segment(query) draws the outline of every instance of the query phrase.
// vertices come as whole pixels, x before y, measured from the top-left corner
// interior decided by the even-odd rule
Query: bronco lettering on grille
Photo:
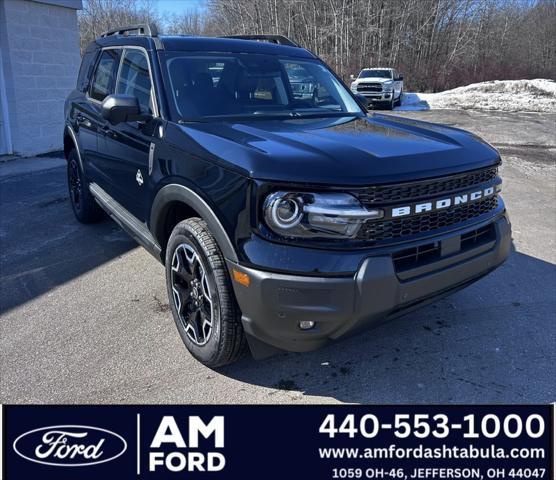
[[[489,187],[485,189],[464,194],[455,195],[450,197],[429,202],[425,202],[416,204],[392,208],[391,213],[391,217],[399,217],[413,214],[417,214],[439,210],[472,202],[495,194],[495,187]]]

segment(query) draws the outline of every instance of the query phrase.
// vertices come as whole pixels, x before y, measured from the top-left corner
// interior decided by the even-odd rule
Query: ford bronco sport
[[[248,344],[256,358],[278,350],[309,351],[348,334],[409,311],[474,282],[500,265],[510,252],[510,223],[500,194],[499,153],[473,134],[446,126],[366,112],[364,103],[317,56],[280,35],[219,38],[160,36],[146,24],[107,32],[87,47],[75,89],[66,99],[64,141],[71,204],[79,222],[98,221],[101,207],[164,265],[171,312],[183,341],[195,358],[214,368],[237,360]]]

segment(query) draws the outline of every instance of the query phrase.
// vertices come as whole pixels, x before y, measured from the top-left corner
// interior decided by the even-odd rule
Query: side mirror
[[[361,103],[366,107],[364,108],[368,108],[369,104],[369,100],[364,95],[360,94],[355,94],[355,96],[359,101]]]
[[[351,81],[355,80],[356,76],[355,78],[355,75],[351,74],[350,76],[350,80],[353,80]]]
[[[398,79],[397,77],[397,81],[403,81],[404,77],[402,74],[399,74]]]
[[[124,122],[133,121],[141,121],[149,119],[150,115],[141,114],[139,102],[135,96],[123,94],[111,94],[104,99],[101,105],[101,113],[102,117],[114,125]]]

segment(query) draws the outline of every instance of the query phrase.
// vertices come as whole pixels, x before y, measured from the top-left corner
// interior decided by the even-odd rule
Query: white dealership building
[[[80,62],[79,37],[76,11],[82,8],[82,0],[0,0],[0,155],[5,154],[33,155],[61,149],[64,118],[63,110],[64,100],[70,90],[74,87]]]

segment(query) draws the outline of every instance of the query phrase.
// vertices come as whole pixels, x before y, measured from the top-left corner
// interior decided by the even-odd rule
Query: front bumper
[[[505,261],[511,250],[511,228],[507,215],[503,214],[492,223],[492,235],[488,240],[476,246],[459,251],[442,247],[444,255],[433,262],[421,264],[413,269],[397,271],[392,255],[367,256],[355,274],[348,277],[316,277],[267,272],[228,263],[230,269],[234,268],[248,274],[251,281],[248,288],[233,281],[237,301],[242,311],[242,321],[248,337],[280,349],[299,352],[314,350],[335,339],[404,313],[465,286],[484,276]],[[309,330],[300,330],[299,323],[304,320],[316,321],[315,327]],[[452,243],[456,235],[445,241]]]
[[[368,101],[375,102],[388,102],[392,100],[394,92],[369,92],[352,90],[353,93],[358,94],[365,96]]]

